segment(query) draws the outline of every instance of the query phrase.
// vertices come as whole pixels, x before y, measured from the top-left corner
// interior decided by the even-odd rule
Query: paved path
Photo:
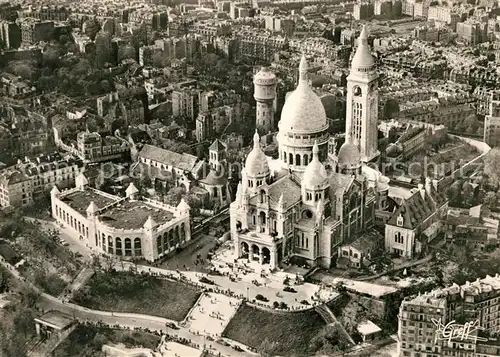
[[[82,286],[86,284],[89,279],[93,276],[94,272],[95,271],[91,268],[86,266],[84,266],[77,276],[73,279],[73,281],[69,283],[67,287],[59,296],[59,298],[68,297],[68,298],[72,297],[73,293],[79,290]]]
[[[55,297],[42,292],[35,286],[28,282],[8,263],[0,260],[0,264],[4,265],[17,279],[27,284],[40,294],[40,301],[38,305],[43,311],[56,310],[67,314],[82,322],[86,321],[97,322],[101,322],[112,327],[116,325],[122,328],[137,328],[148,329],[154,331],[163,332],[185,338],[201,346],[205,344],[210,347],[215,354],[220,352],[221,356],[236,357],[246,357],[255,356],[255,354],[247,351],[241,352],[236,351],[230,347],[221,345],[215,342],[207,341],[205,336],[194,334],[182,327],[177,330],[166,327],[166,323],[173,323],[177,324],[177,322],[163,318],[148,315],[116,313],[89,309],[72,303],[66,303]]]
[[[408,261],[404,263],[397,265],[396,265],[390,270],[381,273],[366,277],[360,277],[355,280],[361,281],[363,281],[372,280],[389,274],[389,273],[397,271],[416,266],[421,265],[427,263],[431,261],[433,256],[434,255],[430,254],[425,257],[421,259],[417,260]]]

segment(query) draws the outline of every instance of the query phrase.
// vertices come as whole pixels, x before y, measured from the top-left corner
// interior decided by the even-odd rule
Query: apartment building
[[[491,357],[500,355],[500,340],[493,334],[500,332],[500,277],[497,273],[494,277],[490,276],[471,282],[467,282],[460,286],[456,284],[445,288],[436,289],[428,293],[406,298],[401,304],[399,313],[398,342],[399,356],[417,357],[422,356],[440,357],[445,356]],[[485,332],[489,333],[489,337]]]
[[[83,162],[73,157],[67,157],[63,158],[58,152],[50,154],[43,154],[36,157],[26,157],[22,162],[21,160],[15,165],[0,171],[0,207],[18,207],[29,205],[33,200],[50,191],[55,184],[60,188],[69,188],[74,182],[75,178],[80,172],[83,166]]]
[[[194,88],[180,88],[172,91],[172,113],[174,117],[179,117],[183,116],[188,118],[194,122],[200,110],[200,98],[202,91],[198,89]]]
[[[14,22],[0,21],[0,40],[4,45],[6,49],[13,49],[18,48],[21,44],[21,30],[18,24]]]
[[[490,104],[489,114],[485,116],[484,133],[484,142],[492,147],[496,147],[500,146],[500,91],[495,91],[490,94],[491,99]]]
[[[33,45],[38,43],[41,41],[51,41],[54,31],[54,21],[39,21],[32,19],[24,19],[21,23],[21,37],[23,45]]]

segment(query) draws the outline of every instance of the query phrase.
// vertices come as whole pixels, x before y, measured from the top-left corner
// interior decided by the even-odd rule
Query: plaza
[[[213,337],[220,337],[230,320],[236,312],[241,303],[240,299],[229,297],[223,294],[211,293],[204,293],[187,317],[187,326],[192,333],[203,335],[209,335]]]

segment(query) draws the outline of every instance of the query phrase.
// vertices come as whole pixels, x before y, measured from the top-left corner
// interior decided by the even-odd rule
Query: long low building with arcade
[[[84,175],[80,174],[75,180],[75,187],[61,192],[55,185],[51,192],[52,216],[61,224],[67,226],[75,237],[86,240],[91,248],[98,252],[119,257],[137,258],[149,261],[155,261],[191,239],[189,207],[183,199],[177,207],[172,207],[160,202],[145,198],[140,198],[138,189],[131,183],[126,192],[126,197],[121,197],[109,194],[90,187]]]

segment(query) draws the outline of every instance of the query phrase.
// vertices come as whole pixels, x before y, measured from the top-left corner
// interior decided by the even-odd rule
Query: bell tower
[[[378,134],[378,129],[377,125],[378,117],[378,74],[376,70],[375,62],[368,44],[368,33],[364,25],[358,40],[358,45],[352,60],[350,73],[347,79],[347,101],[346,124],[346,137],[351,137],[358,146],[361,156],[361,162],[367,162],[375,161],[380,153],[377,148]]]

